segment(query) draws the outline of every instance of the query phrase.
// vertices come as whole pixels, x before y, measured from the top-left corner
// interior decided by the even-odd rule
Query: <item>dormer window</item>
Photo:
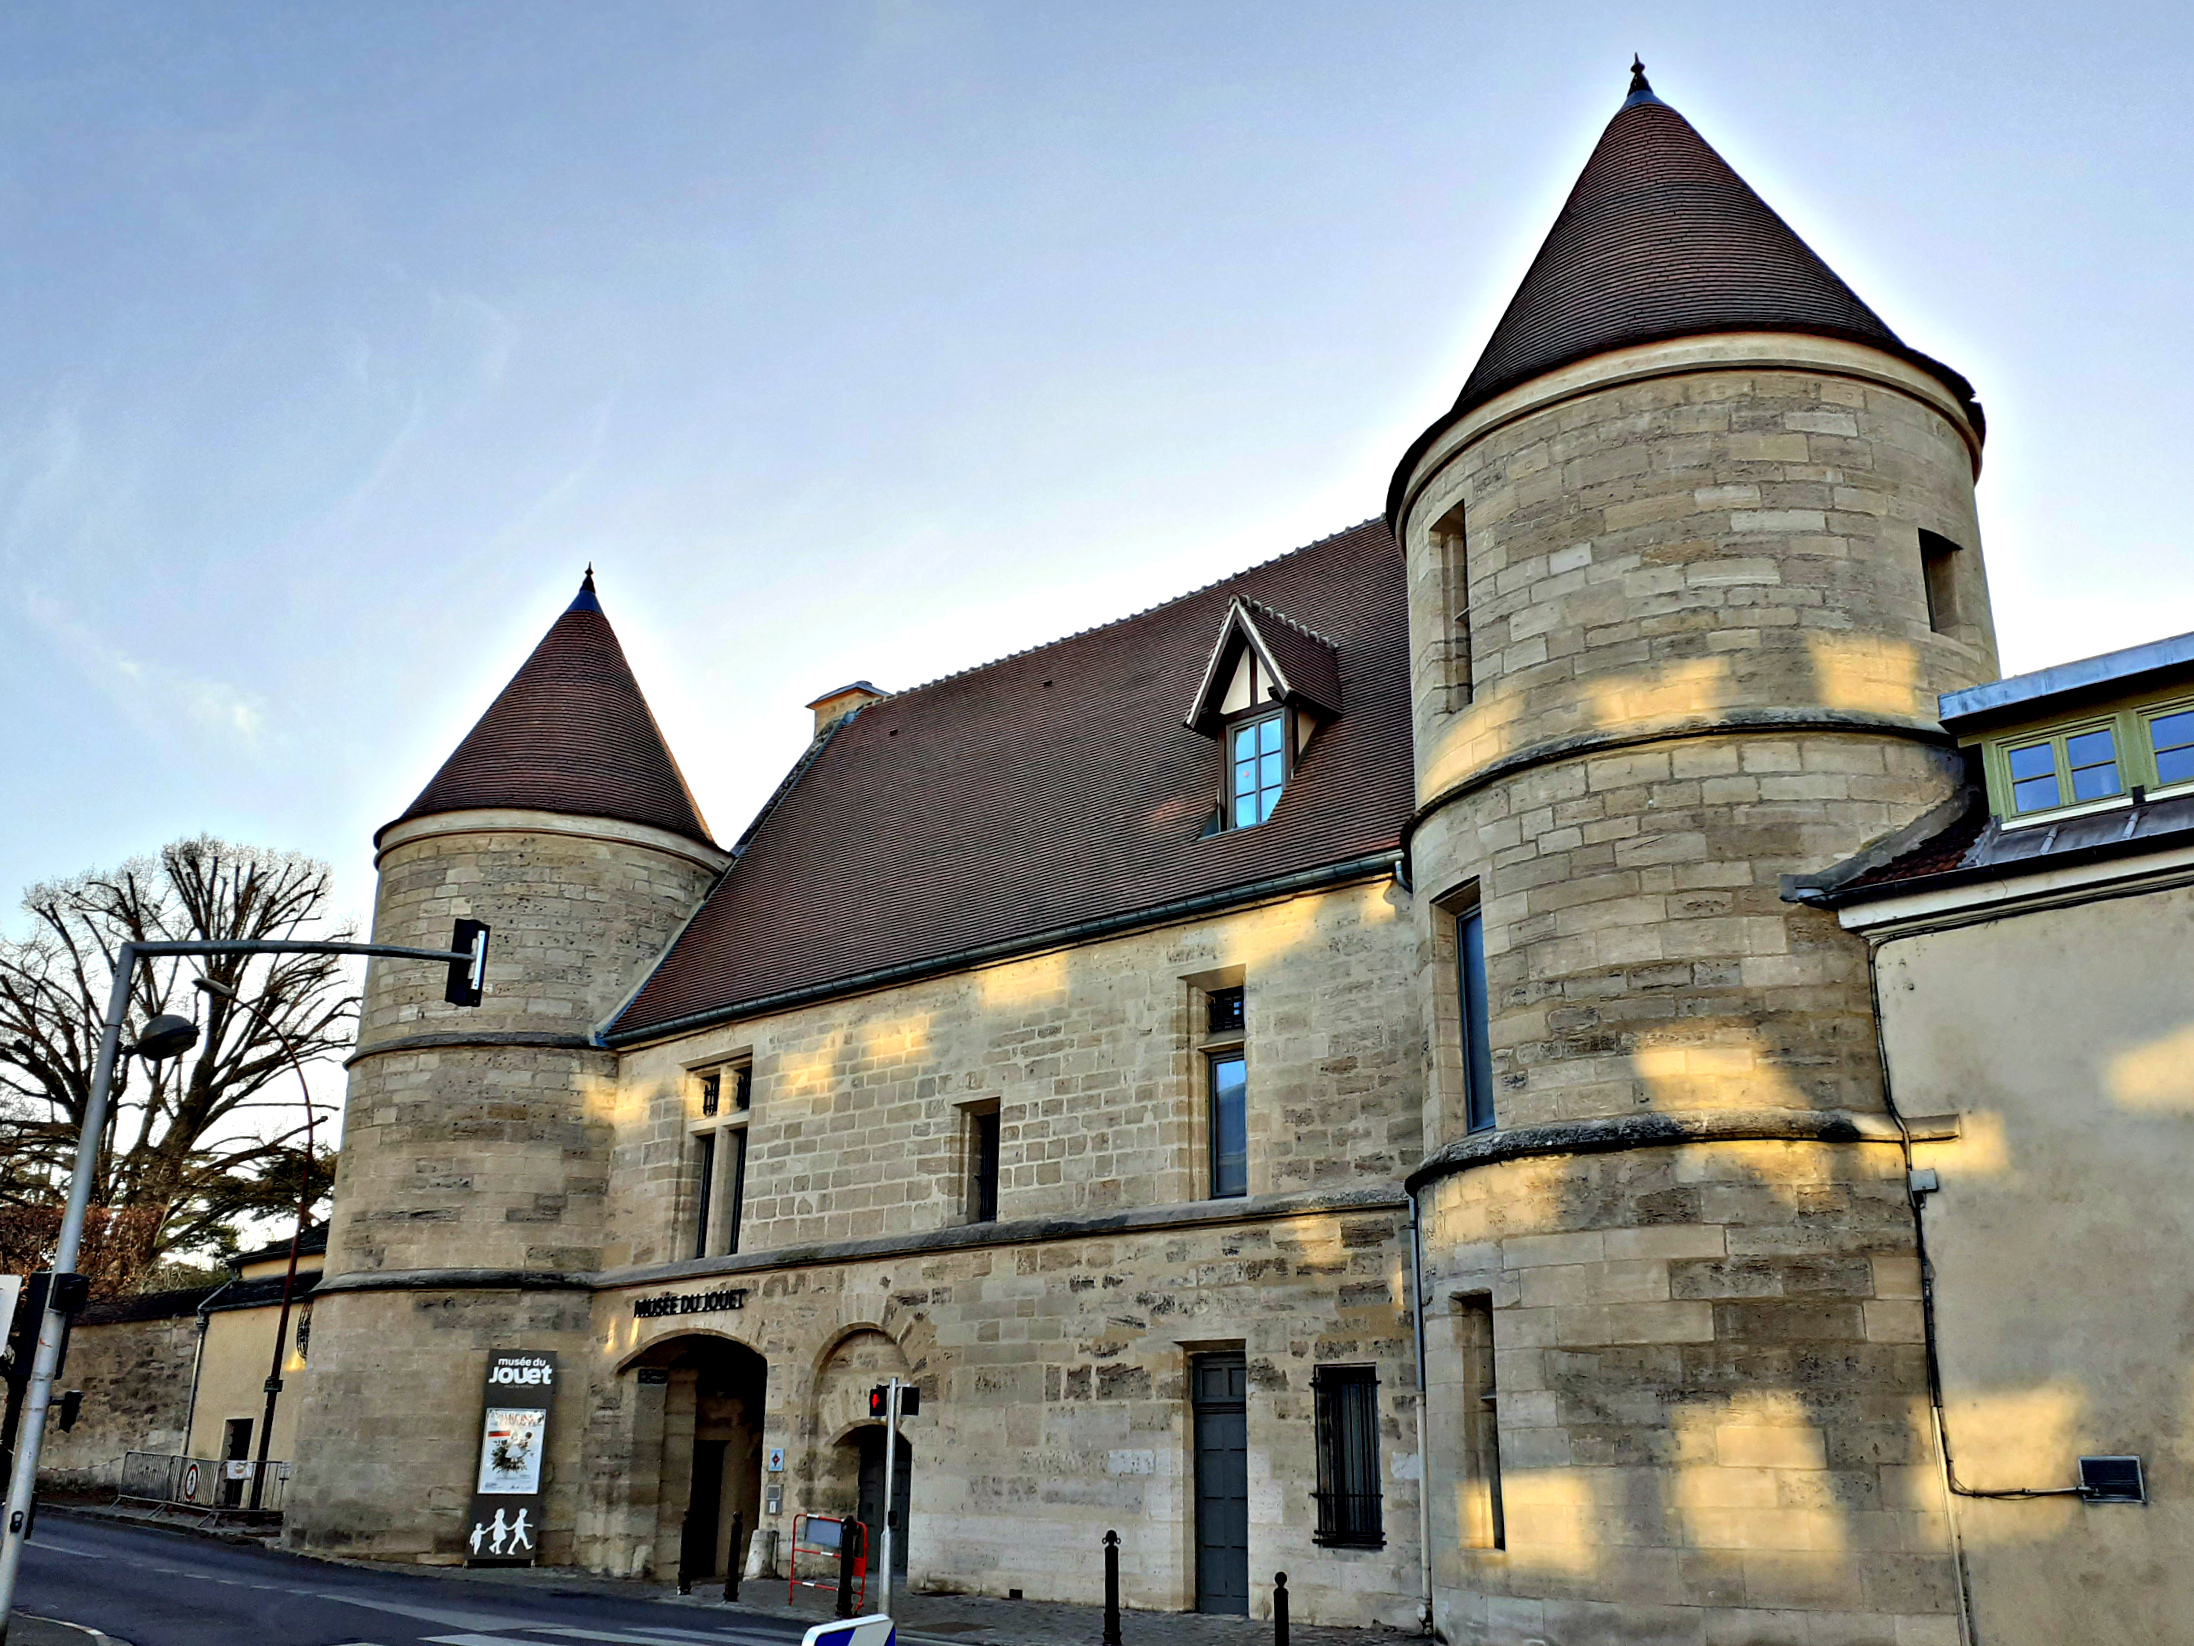
[[[1230,723],[1228,816],[1232,827],[1241,828],[1263,823],[1269,817],[1284,787],[1286,772],[1285,710],[1277,710]]]
[[[1331,643],[1272,609],[1238,597],[1231,604],[1185,723],[1219,745],[1219,802],[1206,833],[1258,826],[1270,818],[1318,726],[1340,713],[1339,669]]]

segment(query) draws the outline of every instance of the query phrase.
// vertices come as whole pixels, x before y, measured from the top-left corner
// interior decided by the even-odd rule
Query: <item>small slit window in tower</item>
[[[1956,568],[1961,546],[1936,533],[1922,529],[1918,532],[1929,623],[1934,632],[1948,632],[1959,620],[1956,593]]]

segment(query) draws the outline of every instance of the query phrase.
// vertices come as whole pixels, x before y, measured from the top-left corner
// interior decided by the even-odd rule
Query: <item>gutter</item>
[[[690,1013],[643,1028],[601,1034],[600,1044],[619,1050],[678,1037],[699,1029],[846,995],[857,994],[1088,941],[1171,924],[1205,914],[1358,881],[1390,876],[1403,858],[1400,850],[1388,849],[1360,857],[1013,938],[965,948]]]

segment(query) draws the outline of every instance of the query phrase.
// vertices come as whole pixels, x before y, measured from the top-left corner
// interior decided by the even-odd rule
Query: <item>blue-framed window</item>
[[[1467,1130],[1474,1132],[1493,1128],[1495,1121],[1489,1031],[1489,1017],[1482,908],[1475,904],[1456,916],[1458,966],[1466,1089]]]
[[[1228,730],[1229,762],[1229,827],[1241,828],[1263,823],[1271,814],[1286,783],[1286,712],[1278,711],[1235,723]]]
[[[1240,1051],[1214,1054],[1209,1059],[1209,1117],[1211,1197],[1215,1198],[1238,1197],[1247,1195],[1246,1058]]]

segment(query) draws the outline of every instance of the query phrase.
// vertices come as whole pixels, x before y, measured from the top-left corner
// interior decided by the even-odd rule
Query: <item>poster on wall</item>
[[[469,1565],[532,1565],[538,1558],[542,1514],[545,1506],[544,1467],[550,1413],[557,1376],[557,1355],[548,1351],[516,1351],[491,1354],[485,1375],[481,1437],[465,1555]]]

